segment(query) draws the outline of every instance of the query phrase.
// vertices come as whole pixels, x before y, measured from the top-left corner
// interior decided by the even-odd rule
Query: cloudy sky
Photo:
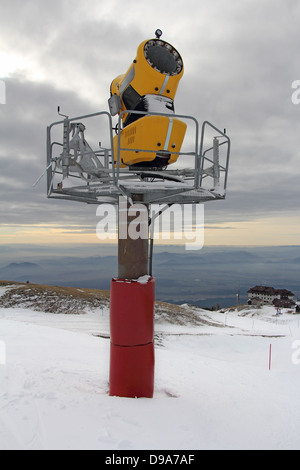
[[[232,141],[232,154],[227,198],[225,202],[208,203],[205,208],[206,244],[259,245],[300,245],[299,203],[300,189],[300,106],[292,102],[293,82],[300,79],[300,2],[296,0],[130,0],[53,0],[49,3],[41,0],[1,0],[0,9],[0,202],[0,244],[15,243],[99,243],[95,235],[96,207],[47,199],[45,178],[33,189],[32,184],[45,169],[46,126],[57,119],[57,105],[66,115],[75,116],[108,109],[109,86],[113,78],[127,70],[136,53],[137,46],[145,39],[153,37],[157,27],[163,30],[163,39],[173,44],[183,56],[185,71],[175,101],[177,113],[194,115],[200,121],[209,120],[221,128],[226,127]]]

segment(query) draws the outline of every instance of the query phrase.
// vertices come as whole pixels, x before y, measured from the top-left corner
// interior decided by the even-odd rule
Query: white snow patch
[[[148,284],[148,283],[151,278],[152,277],[148,275],[144,275],[144,276],[139,277],[137,280],[138,283],[142,284],[146,285],[144,284]]]
[[[5,293],[13,287],[15,287],[14,285],[12,286],[0,286],[0,296],[1,298],[4,294],[5,296]]]
[[[160,341],[156,346],[155,394],[153,399],[128,399],[108,396],[109,356],[109,339],[92,336],[101,332],[109,334],[108,311],[92,311],[84,315],[53,315],[21,309],[0,309],[0,339],[6,347],[6,364],[0,366],[0,449],[105,449],[109,450],[168,449],[300,449],[300,409],[299,404],[300,368],[292,363],[293,342],[300,339],[299,317],[286,314],[279,318],[274,317],[274,311],[266,309],[258,315],[253,311],[244,316],[239,312],[206,312],[208,318],[223,326],[184,326],[159,324]],[[269,343],[272,344],[272,369],[268,368]]]

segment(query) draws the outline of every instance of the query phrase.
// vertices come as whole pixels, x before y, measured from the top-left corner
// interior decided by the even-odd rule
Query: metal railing
[[[117,203],[118,197],[123,194],[130,197],[135,191],[146,195],[149,202],[161,202],[175,201],[185,203],[224,198],[227,186],[231,142],[229,137],[208,121],[203,122],[200,136],[198,121],[193,116],[179,114],[142,111],[126,110],[119,115],[117,128],[113,126],[112,117],[108,112],[104,111],[72,118],[67,117],[63,120],[52,123],[47,129],[47,193],[48,197],[68,199],[93,203],[100,203],[108,198]],[[175,168],[171,165],[164,169],[148,168],[136,168],[132,167],[122,168],[121,152],[128,151],[158,153],[157,149],[121,148],[121,139],[122,127],[122,118],[126,114],[134,114],[142,116],[163,116],[182,120],[189,124],[188,128],[191,133],[191,125],[195,127],[192,130],[191,151],[166,151],[172,155],[193,157],[188,168]],[[85,147],[84,156],[72,146],[71,132],[76,128],[78,133],[86,127],[80,123],[90,118],[106,117],[107,121],[104,132],[109,141],[108,147],[94,150],[83,140]],[[205,148],[205,136],[208,128],[217,133],[216,140],[211,147]],[[62,140],[53,137],[53,128],[63,126]],[[81,180],[83,184],[64,187],[63,181],[67,178],[72,178],[72,182]],[[227,145],[225,162],[220,163],[219,156],[219,148]],[[212,179],[214,183],[213,188],[207,189],[203,187],[206,179]],[[114,151],[113,130],[118,132],[116,155]],[[54,181],[56,177],[62,181],[55,189]],[[169,181],[165,186],[156,183],[160,181]],[[222,187],[216,187],[218,182]],[[223,174],[223,183],[220,182]]]
[[[219,150],[220,146],[227,146],[226,158],[225,165],[220,165],[219,161],[218,163],[219,171],[224,172],[224,192],[226,192],[228,179],[229,163],[231,147],[231,141],[227,134],[219,129],[208,121],[204,121],[202,125],[202,129],[201,133],[199,167],[197,170],[195,177],[199,182],[199,186],[198,187],[202,185],[203,180],[208,176],[207,171],[204,167],[205,163],[208,162],[215,166],[217,161],[214,158],[212,159],[207,156],[208,153],[216,151],[215,145],[209,148],[204,151],[204,140],[206,127],[209,127],[219,134],[214,138],[222,137],[225,139],[222,143],[218,142],[217,151]]]

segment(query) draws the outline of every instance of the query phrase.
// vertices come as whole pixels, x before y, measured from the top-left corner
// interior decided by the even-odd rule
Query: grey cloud
[[[79,96],[71,92],[62,92],[48,84],[37,84],[27,81],[20,77],[7,80],[7,105],[0,107],[0,120],[1,124],[0,137],[0,162],[1,166],[0,181],[0,219],[2,223],[51,223],[59,220],[65,223],[74,223],[74,216],[79,222],[83,222],[87,212],[66,202],[60,203],[46,199],[46,184],[45,176],[34,189],[32,185],[46,168],[46,126],[52,122],[58,120],[56,111],[58,103],[73,114],[88,113],[94,111],[87,103],[82,101]],[[90,209],[91,214],[95,213],[94,209]]]
[[[44,79],[29,79],[23,72],[6,80],[7,104],[0,107],[0,123],[1,197],[0,216],[2,222],[83,224],[90,226],[96,208],[68,202],[47,201],[44,180],[34,189],[30,186],[45,168],[45,154],[46,126],[57,119],[56,108],[60,104],[62,111],[72,116],[106,109],[110,82],[117,75],[126,71],[135,55],[138,44],[158,27],[169,26],[164,37],[180,49],[185,62],[185,74],[180,85],[175,103],[177,112],[196,116],[201,121],[208,119],[221,128],[225,127],[232,139],[232,154],[227,201],[208,204],[206,212],[212,221],[248,220],[272,214],[295,214],[298,210],[299,194],[299,153],[298,144],[300,108],[291,103],[291,82],[300,78],[298,71],[298,34],[300,14],[300,4],[291,0],[285,2],[260,0],[225,2],[203,2],[156,2],[154,6],[143,7],[142,2],[127,2],[127,11],[122,2],[113,1],[110,9],[116,13],[100,16],[104,4],[90,0],[84,3],[53,0],[50,8],[45,2],[23,1],[3,2],[0,36],[6,51],[17,52],[38,63]],[[161,6],[159,19],[150,12],[157,4]]]

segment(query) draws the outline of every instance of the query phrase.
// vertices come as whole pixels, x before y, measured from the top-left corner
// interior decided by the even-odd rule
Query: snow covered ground
[[[156,365],[155,394],[153,399],[128,399],[108,396],[109,350],[109,309],[90,310],[86,315],[63,315],[38,312],[22,308],[0,308],[0,449],[105,449],[109,450],[170,449],[176,450],[221,449],[300,449],[300,360],[300,316],[285,313],[275,318],[274,308],[266,307],[259,311],[209,312],[198,310],[198,314],[209,323],[203,326],[177,325],[159,321],[156,326]],[[269,372],[269,345],[272,344],[272,366]]]

